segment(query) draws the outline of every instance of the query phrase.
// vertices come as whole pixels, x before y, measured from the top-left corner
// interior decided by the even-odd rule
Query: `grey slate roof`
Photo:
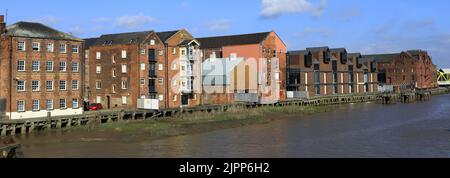
[[[166,42],[167,40],[181,30],[177,30],[175,31],[171,31],[157,32],[157,36],[159,37],[162,42]]]
[[[29,22],[25,22],[21,21],[11,25],[7,26],[7,35],[20,37],[39,38],[47,39],[62,40],[78,41],[82,41],[81,39],[73,36],[69,34],[59,31],[47,26],[40,23]]]
[[[307,51],[312,52],[317,52],[329,50],[329,47],[328,46],[324,46],[322,47],[316,47],[306,48]]]
[[[203,49],[220,48],[224,46],[242,45],[249,44],[256,44],[260,43],[266,39],[267,37],[271,32],[264,32],[260,33],[245,34],[237,35],[225,36],[209,37],[197,38],[201,45],[202,50]]]
[[[395,56],[400,55],[400,53],[394,53],[392,54],[379,54],[367,55],[363,55],[360,61],[363,62],[374,61],[380,63],[387,63],[392,62]]]
[[[149,34],[153,32],[154,31],[144,31],[140,32],[135,32],[125,33],[111,34],[103,35],[96,41],[95,45],[99,45],[108,44],[108,45],[115,44],[137,44],[142,43]]]
[[[304,55],[309,51],[303,50],[298,50],[296,51],[288,51],[287,53],[291,55]]]
[[[97,41],[99,38],[86,38],[88,39],[83,39],[85,42],[85,49],[89,49],[91,46],[95,45]]]
[[[334,53],[348,51],[344,48],[334,48],[330,49],[330,52]]]
[[[350,53],[349,52],[348,57],[352,58],[355,57],[362,57],[361,53]]]

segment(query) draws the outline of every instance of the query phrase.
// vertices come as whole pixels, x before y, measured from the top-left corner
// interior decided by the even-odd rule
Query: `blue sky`
[[[53,0],[39,1],[26,1],[0,0],[0,12],[4,13],[4,9],[8,9],[8,24],[20,21],[35,21],[44,23],[65,32],[71,32],[75,35],[82,38],[93,37],[109,33],[150,30],[163,31],[184,28],[190,31],[196,37],[258,32],[275,30],[288,45],[288,50],[295,50],[313,46],[346,47],[350,52],[375,53],[383,53],[396,52],[409,49],[424,49],[429,51],[438,67],[450,67],[450,50],[450,13],[447,9],[450,5],[450,0],[432,0],[428,1],[418,0],[208,0],[143,0],[115,1],[96,0],[60,1]]]

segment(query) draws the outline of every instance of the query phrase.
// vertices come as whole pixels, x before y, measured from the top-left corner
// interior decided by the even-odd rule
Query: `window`
[[[140,54],[143,55],[145,54],[146,50],[144,49],[140,49]]]
[[[46,100],[46,109],[49,110],[53,110],[54,109],[53,106],[53,100],[48,100],[50,99]]]
[[[59,44],[59,49],[60,53],[66,53],[66,44]]]
[[[72,99],[72,108],[74,109],[78,109],[79,108],[78,99]]]
[[[101,52],[96,52],[96,59],[101,59]]]
[[[54,52],[54,44],[52,43],[48,43],[47,46],[47,52],[51,52],[50,53]]]
[[[140,80],[140,84],[143,85],[145,85],[145,78],[141,78]]]
[[[177,101],[177,96],[175,94],[173,97],[173,101],[177,102],[175,101]]]
[[[96,68],[96,72],[97,74],[101,74],[101,71],[102,69],[100,65],[97,65]]]
[[[155,45],[155,40],[150,40],[150,45]]]
[[[17,66],[18,71],[25,71],[25,61],[21,60],[19,61],[18,62],[18,68]]]
[[[176,54],[176,50],[178,49],[174,48],[172,50],[172,54]]]
[[[25,42],[21,41],[19,41],[18,44],[18,50],[21,51],[25,51],[26,49],[26,47]]]
[[[101,96],[97,96],[96,99],[96,100],[97,103],[101,103],[102,99],[101,101]]]
[[[40,71],[40,61],[32,61],[32,70],[36,72],[39,71]]]
[[[47,61],[46,64],[46,71],[49,72],[53,71],[54,67],[53,69],[53,61]]]
[[[78,90],[79,86],[78,88],[78,80],[72,80],[72,90]]]
[[[158,84],[161,85],[163,85],[164,84],[164,80],[161,78],[158,79]]]
[[[53,81],[46,81],[46,90],[49,91],[53,91]]]
[[[78,53],[79,52],[79,48],[78,45],[72,45],[72,53]]]
[[[123,64],[122,67],[122,73],[127,73],[127,65]]]
[[[112,71],[112,76],[115,77],[116,77],[116,71],[115,67]]]
[[[40,91],[40,81],[32,81],[32,91]]]
[[[121,56],[123,59],[127,58],[127,51],[126,50],[122,50]]]
[[[182,56],[186,55],[186,50],[184,49],[181,50],[181,55],[184,55]]]
[[[115,64],[116,62],[116,56],[114,54],[112,57],[112,63]]]
[[[172,68],[172,70],[177,70],[177,64],[175,63],[173,63]]]
[[[122,104],[125,105],[127,104],[127,96],[122,96]]]
[[[72,71],[75,72],[79,72],[79,63],[77,62],[73,62],[72,65]]]
[[[127,89],[128,87],[127,81],[125,81],[123,80],[121,84],[122,84],[122,89]]]
[[[141,70],[145,70],[146,66],[146,64],[145,63],[141,63]]]
[[[21,100],[20,100],[18,101],[17,102],[17,108],[18,112],[25,112],[25,101]]]
[[[158,64],[158,70],[162,71],[163,69],[163,64]]]
[[[96,89],[101,89],[102,88],[101,81],[96,81]]]
[[[63,91],[67,90],[66,84],[66,80],[61,80],[59,83],[59,89]]]
[[[40,43],[38,42],[32,42],[32,50],[35,51],[40,51]]]
[[[163,95],[159,95],[159,101],[163,101],[164,100],[164,96]]]
[[[25,91],[25,81],[21,80],[17,81],[17,91]]]
[[[161,57],[164,53],[164,51],[163,50],[159,50],[159,54]]]
[[[116,93],[116,85],[112,85],[112,93]]]
[[[60,109],[67,109],[66,100],[67,99],[60,99]]]
[[[66,62],[64,61],[63,61],[59,63],[60,65],[59,66],[59,70],[62,72],[66,72],[67,70]]]
[[[39,111],[40,109],[40,104],[39,100],[33,100],[32,103],[32,111]]]

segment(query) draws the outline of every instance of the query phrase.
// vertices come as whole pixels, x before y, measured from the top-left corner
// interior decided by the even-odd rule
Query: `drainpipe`
[[[13,84],[12,75],[12,58],[13,58],[12,54],[13,50],[12,43],[12,36],[9,36],[9,77],[10,83],[9,90],[9,113],[10,111],[9,117],[10,115],[9,120],[12,120],[12,88]]]
[[[165,109],[168,109],[169,107],[169,96],[168,98],[169,84],[168,78],[169,68],[168,57],[169,45],[165,42],[164,41],[165,51],[165,78],[165,84],[164,91],[165,89],[164,97]],[[155,84],[156,86],[156,82],[155,80]]]

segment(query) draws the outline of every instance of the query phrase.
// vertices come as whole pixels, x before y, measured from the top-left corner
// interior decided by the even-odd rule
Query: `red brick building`
[[[409,51],[404,51],[400,53],[384,54],[364,55],[363,58],[372,60],[376,61],[378,66],[379,72],[379,84],[391,85],[394,87],[394,91],[398,92],[405,91],[420,89],[424,89],[433,88],[437,87],[436,71],[436,67],[433,63],[430,56],[429,57],[426,51],[416,50]]]
[[[347,49],[341,48],[331,49],[327,47],[315,47],[304,50],[287,52],[287,72],[288,92],[298,93],[289,97],[295,98],[311,98],[316,97],[348,94],[369,93],[377,92],[377,72],[376,68],[370,66],[371,62],[365,62],[361,61],[361,55],[357,53],[355,54],[348,54]]]
[[[91,102],[102,103],[107,109],[120,108],[127,108],[131,109],[136,108],[138,99],[154,99],[159,101],[159,109],[184,107],[197,105],[196,99],[199,93],[195,93],[193,83],[197,77],[193,71],[196,58],[189,56],[196,54],[195,50],[198,49],[198,44],[186,30],[177,30],[179,31],[157,32],[150,31],[103,35],[97,39],[94,45],[89,46],[89,99]],[[174,89],[176,86],[180,86],[180,88]],[[189,73],[189,77],[185,76]]]
[[[237,87],[233,89],[235,94],[234,100],[237,101],[263,103],[275,103],[286,98],[285,72],[286,56],[286,46],[278,35],[273,31],[271,32],[225,36],[197,38],[201,45],[201,47],[204,61],[211,57],[216,58],[243,58],[245,66],[242,70],[238,70],[240,73],[234,75],[239,78],[233,81],[239,83]],[[217,100],[228,100],[225,98],[217,98]],[[204,93],[205,96],[212,93]]]
[[[0,16],[0,30],[1,35],[0,44],[0,97],[1,103],[0,112],[4,114],[10,119],[36,118],[40,117],[70,115],[82,114],[83,69],[84,64],[82,59],[83,49],[83,41],[80,39],[39,23],[23,22],[19,22],[6,27],[2,16]]]

